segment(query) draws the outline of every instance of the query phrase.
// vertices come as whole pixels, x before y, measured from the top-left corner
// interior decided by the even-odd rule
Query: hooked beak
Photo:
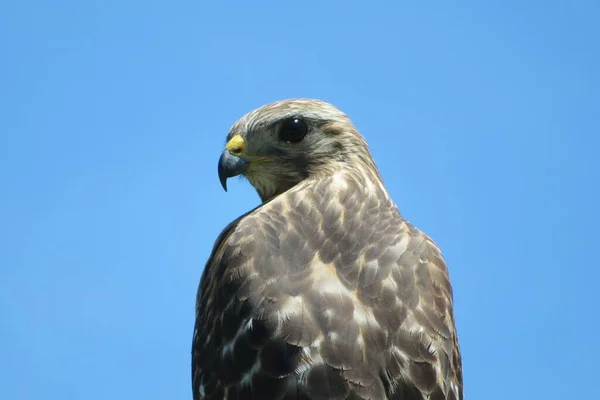
[[[220,182],[225,191],[227,191],[227,187],[226,182],[228,178],[236,176],[242,174],[247,170],[249,165],[249,161],[233,154],[229,150],[225,150],[222,154],[219,159],[218,166],[218,174]]]

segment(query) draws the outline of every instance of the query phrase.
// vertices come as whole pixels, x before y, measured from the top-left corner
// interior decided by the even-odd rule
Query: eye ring
[[[297,117],[293,117],[285,121],[281,126],[279,133],[279,140],[289,143],[298,143],[304,139],[308,132],[308,126],[301,118]]]

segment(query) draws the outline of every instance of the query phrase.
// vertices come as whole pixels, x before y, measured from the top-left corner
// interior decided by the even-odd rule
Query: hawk
[[[217,238],[198,288],[192,350],[193,399],[294,399],[319,400],[332,399],[463,400],[461,359],[454,318],[452,289],[446,264],[438,247],[428,236],[405,220],[388,194],[365,141],[345,114],[327,102],[307,99],[289,99],[265,105],[243,116],[231,129],[218,164],[218,175],[225,191],[227,178],[242,175],[253,185],[262,201],[260,205],[230,223]]]

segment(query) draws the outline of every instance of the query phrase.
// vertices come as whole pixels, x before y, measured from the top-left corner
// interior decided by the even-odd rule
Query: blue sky
[[[227,223],[259,202],[248,183],[231,181],[229,193],[222,192],[215,168],[229,127],[244,113],[267,102],[288,97],[313,97],[330,101],[348,113],[368,141],[387,186],[405,217],[432,236],[445,253],[454,285],[456,314],[464,361],[465,396],[469,399],[581,399],[589,397],[600,352],[594,339],[600,326],[598,319],[600,165],[596,151],[600,145],[600,3],[592,1],[395,2],[304,1],[295,5],[261,1],[244,2],[158,1],[5,1],[0,7],[0,211],[0,399],[190,399],[190,351],[196,287],[214,239]]]

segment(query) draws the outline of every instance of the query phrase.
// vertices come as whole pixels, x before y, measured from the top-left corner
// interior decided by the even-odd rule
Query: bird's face
[[[226,179],[238,175],[245,176],[255,188],[263,202],[285,191],[308,177],[329,168],[342,168],[345,158],[364,143],[346,116],[340,111],[328,103],[314,100],[295,99],[277,102],[264,106],[245,115],[233,126],[227,138],[225,149],[219,160],[218,171],[220,181],[226,191]]]

